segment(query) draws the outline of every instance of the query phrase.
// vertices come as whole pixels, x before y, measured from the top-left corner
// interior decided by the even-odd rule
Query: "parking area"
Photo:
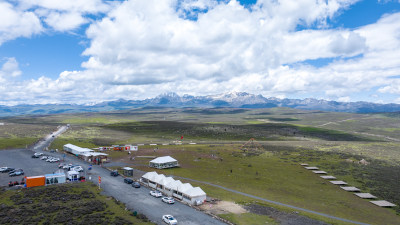
[[[8,172],[4,173],[0,173],[0,186],[8,186],[9,181],[16,181],[20,182],[24,176],[37,176],[47,174],[55,173],[60,170],[58,169],[59,162],[50,163],[40,159],[41,158],[32,158],[33,152],[29,150],[23,149],[16,149],[14,150],[6,150],[0,151],[0,167],[9,167],[17,169],[21,169],[24,171],[24,175],[11,177],[9,176]]]

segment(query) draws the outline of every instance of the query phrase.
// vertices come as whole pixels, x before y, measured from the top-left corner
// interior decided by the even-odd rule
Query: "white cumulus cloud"
[[[301,94],[311,96],[323,93],[325,98],[349,101],[354,99],[352,94],[379,88],[382,93],[400,93],[399,86],[391,77],[400,75],[400,13],[386,14],[376,23],[354,29],[333,28],[327,23],[358,1],[350,0],[317,1],[313,0],[260,0],[248,9],[236,1],[190,0],[179,1],[175,0],[129,0],[112,4],[105,3],[98,0],[84,1],[32,1],[24,0],[18,7],[23,11],[32,10],[46,24],[56,31],[68,31],[87,23],[91,23],[86,33],[90,46],[82,53],[90,59],[82,63],[84,71],[65,71],[56,79],[42,77],[36,80],[26,81],[23,85],[30,88],[26,91],[15,90],[10,96],[22,96],[33,101],[70,102],[82,103],[86,102],[124,98],[130,99],[152,97],[161,93],[173,91],[183,94],[211,94],[232,91],[244,91],[271,96],[286,96]],[[328,60],[324,65],[317,67],[307,64],[311,60]],[[106,13],[101,19],[91,20],[87,14]]]

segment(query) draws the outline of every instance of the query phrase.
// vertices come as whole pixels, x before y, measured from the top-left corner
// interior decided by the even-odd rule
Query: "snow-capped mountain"
[[[273,97],[266,98],[261,95],[256,95],[243,92],[230,92],[216,95],[200,96],[185,95],[181,96],[175,93],[171,92],[156,96],[158,97],[142,100],[129,100],[121,99],[113,101],[107,101],[95,104],[86,105],[68,104],[25,105],[9,106],[0,106],[0,116],[11,116],[29,114],[51,114],[81,112],[94,112],[130,109],[144,107],[200,107],[204,108],[221,107],[246,108],[261,108],[284,107],[311,110],[317,110],[343,112],[355,112],[359,113],[378,112],[395,112],[400,111],[400,104],[381,104],[366,102],[340,102],[309,98],[305,99],[281,99]]]

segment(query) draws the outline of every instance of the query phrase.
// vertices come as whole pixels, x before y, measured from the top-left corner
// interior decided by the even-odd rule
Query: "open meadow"
[[[273,207],[285,212],[292,213],[293,209],[275,205],[201,183],[206,182],[260,197],[351,220],[372,224],[400,224],[400,210],[399,206],[390,209],[378,207],[332,184],[310,171],[304,169],[299,163],[307,163],[311,166],[315,166],[365,192],[369,192],[380,198],[400,206],[400,141],[400,136],[397,131],[400,119],[396,114],[355,114],[297,110],[285,108],[259,109],[229,109],[224,108],[208,109],[186,108],[182,109],[166,108],[145,108],[107,113],[91,113],[56,115],[32,118],[32,123],[63,124],[71,124],[70,129],[55,140],[49,148],[61,149],[64,144],[70,143],[83,147],[94,148],[119,144],[146,144],[139,147],[139,151],[133,153],[134,160],[125,152],[108,152],[112,161],[122,163],[144,171],[154,171],[147,166],[150,159],[136,156],[160,156],[169,155],[177,159],[181,166],[177,168],[156,171],[160,173],[193,179],[200,181],[197,185],[203,188],[210,197],[238,203],[247,210],[242,213],[223,213],[219,215],[238,224],[274,222],[280,221],[270,215],[264,215],[254,208],[260,207]],[[343,222],[300,211],[295,213],[333,224],[347,224]],[[253,137],[255,142],[247,142]],[[13,123],[18,123],[18,119],[14,119]]]

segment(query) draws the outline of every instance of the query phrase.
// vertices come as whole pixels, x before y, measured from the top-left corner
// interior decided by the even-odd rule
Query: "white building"
[[[154,159],[149,162],[149,166],[158,169],[163,169],[167,168],[178,167],[179,165],[177,160],[169,156],[165,156],[163,157],[159,157]]]
[[[64,173],[56,173],[54,174],[47,174],[45,175],[46,183],[44,184],[48,185],[60,183],[65,183],[66,181],[66,177]]]
[[[206,193],[199,187],[194,187],[189,183],[183,183],[179,180],[175,180],[171,177],[167,177],[162,174],[158,174],[155,172],[148,172],[142,176],[142,182],[147,185],[153,188],[158,190],[167,196],[172,196],[192,205],[198,205],[203,203],[206,198]]]
[[[80,177],[79,172],[71,170],[72,171],[68,171],[67,174],[67,178],[71,181],[77,181]]]
[[[63,146],[63,149],[66,151],[75,155],[83,155],[85,153],[90,153],[95,151],[87,148],[82,148],[78,146],[76,146],[72,144],[67,144]]]

